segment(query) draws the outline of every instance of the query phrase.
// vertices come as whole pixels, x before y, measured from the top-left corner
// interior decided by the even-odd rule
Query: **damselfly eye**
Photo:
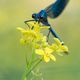
[[[32,18],[35,18],[36,16],[36,14],[32,14]]]

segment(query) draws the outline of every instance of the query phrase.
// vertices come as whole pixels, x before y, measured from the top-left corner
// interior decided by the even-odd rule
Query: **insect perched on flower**
[[[35,75],[34,71],[33,71],[37,66],[39,63],[43,61],[47,63],[51,60],[55,62],[56,60],[55,54],[57,54],[61,56],[63,56],[63,53],[68,53],[68,47],[65,45],[64,44],[60,37],[56,34],[55,30],[53,29],[52,28],[47,19],[47,17],[53,18],[57,18],[62,12],[66,6],[69,0],[57,0],[57,1],[49,6],[43,10],[42,10],[38,13],[36,13],[32,14],[32,16],[33,20],[24,21],[26,22],[24,23],[28,25],[27,26],[25,29],[17,27],[19,28],[17,28],[21,33],[21,37],[20,42],[29,49],[31,53],[29,53],[29,58],[27,54],[26,56],[26,67],[25,76],[23,80],[28,80],[28,74],[29,75],[30,73],[34,73],[32,74]],[[49,44],[48,40],[50,32],[51,32],[54,37],[54,39],[53,37],[54,43]],[[43,29],[45,29],[49,30],[49,32],[47,36],[45,36],[42,32]],[[43,80],[43,79],[44,78],[40,79]],[[31,79],[29,79],[29,80],[33,80]],[[28,49],[27,52],[28,54]],[[38,71],[37,74],[39,73]]]
[[[32,18],[35,20],[29,20],[24,22],[27,24],[27,22],[34,21],[39,23],[43,23],[42,24],[49,27],[49,31],[48,38],[50,33],[51,32],[53,36],[59,39],[62,44],[64,44],[60,37],[56,34],[55,30],[53,29],[52,28],[48,21],[47,17],[53,18],[57,18],[63,11],[69,1],[70,0],[58,0],[54,3],[53,3],[44,9],[42,10],[38,13],[36,13],[32,14]]]
[[[61,55],[60,53],[63,52],[67,53],[68,51],[68,49],[66,45],[64,45],[64,43],[61,38],[57,35],[54,29],[52,29],[51,25],[49,23],[47,18],[49,17],[52,18],[57,18],[62,12],[66,6],[69,0],[58,0],[54,3],[53,3],[49,6],[43,10],[42,10],[38,13],[31,14],[33,15],[32,16],[33,20],[31,20],[25,21],[25,25],[26,23],[28,27],[27,28],[27,29],[18,28],[18,31],[19,29],[22,33],[22,37],[21,40],[20,40],[22,44],[25,44],[32,43],[35,49],[35,52],[37,52],[37,54],[42,55],[45,57],[46,56],[46,51],[50,50],[51,49],[53,53],[56,52]],[[54,39],[56,43],[55,43],[51,45],[49,44],[47,40],[49,36],[50,33],[50,31],[55,38]],[[47,36],[47,37],[42,34],[41,31],[43,28],[48,29],[49,31],[48,35]],[[50,57],[46,57],[47,59],[44,58],[45,61],[48,62],[50,58],[51,59],[52,59],[50,55],[52,54],[48,54],[47,52],[47,55]],[[41,51],[42,53],[39,52]],[[56,60],[55,58],[54,61]],[[47,50],[46,48],[47,46]]]

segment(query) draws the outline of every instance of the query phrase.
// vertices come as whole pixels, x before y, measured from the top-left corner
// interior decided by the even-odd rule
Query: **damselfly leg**
[[[47,35],[47,41],[48,43],[50,33],[50,29]]]
[[[28,22],[32,22],[36,20],[28,20],[24,21],[25,25],[26,23],[27,25],[30,29],[30,24],[29,26]],[[32,30],[33,28],[35,26],[32,26]]]

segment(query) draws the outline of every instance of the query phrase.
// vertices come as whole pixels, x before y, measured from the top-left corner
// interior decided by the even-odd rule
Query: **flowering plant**
[[[51,60],[55,62],[56,61],[56,57],[53,55],[57,54],[61,56],[63,56],[64,51],[66,54],[68,51],[68,47],[66,45],[62,45],[62,44],[59,40],[58,38],[53,38],[54,42],[55,43],[49,44],[47,41],[47,37],[44,35],[43,34],[41,31],[43,29],[49,29],[49,26],[45,26],[40,24],[41,23],[35,22],[27,22],[28,26],[29,27],[25,27],[27,28],[25,29],[18,27],[17,29],[21,32],[22,38],[21,36],[20,42],[22,45],[27,46],[27,49],[30,45],[31,47],[32,52],[31,55],[30,53],[31,57],[28,61],[27,59],[29,59],[27,57],[29,56],[26,56],[26,65],[25,78],[22,80],[28,80],[30,78],[29,75],[32,74],[36,76],[39,75],[40,76],[39,70],[36,72],[34,72],[34,70],[37,66],[39,63],[43,61],[47,63]],[[40,57],[37,56],[38,54],[39,56]]]

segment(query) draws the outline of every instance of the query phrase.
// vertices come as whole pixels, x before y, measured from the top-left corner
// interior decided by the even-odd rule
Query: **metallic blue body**
[[[42,23],[50,27],[49,29],[52,34],[53,35],[55,35],[53,36],[57,38],[63,43],[62,39],[61,39],[54,29],[53,29],[49,23]]]
[[[42,17],[47,18],[47,15],[46,10],[41,10],[38,15]]]
[[[53,18],[57,18],[62,12],[66,6],[69,0],[57,0],[57,1],[49,6],[43,10],[42,10],[38,13],[34,13],[32,16],[34,19],[35,20],[42,23],[47,26],[50,26],[50,29],[49,29],[52,34],[62,42],[62,41],[59,36],[58,36],[54,30],[53,28],[52,30],[52,28],[48,22],[47,17]]]
[[[61,41],[63,45],[64,44],[61,38],[59,36],[55,31],[54,28],[53,30],[51,26],[50,29],[51,32],[54,36],[55,37],[59,39],[60,41],[60,43]]]

